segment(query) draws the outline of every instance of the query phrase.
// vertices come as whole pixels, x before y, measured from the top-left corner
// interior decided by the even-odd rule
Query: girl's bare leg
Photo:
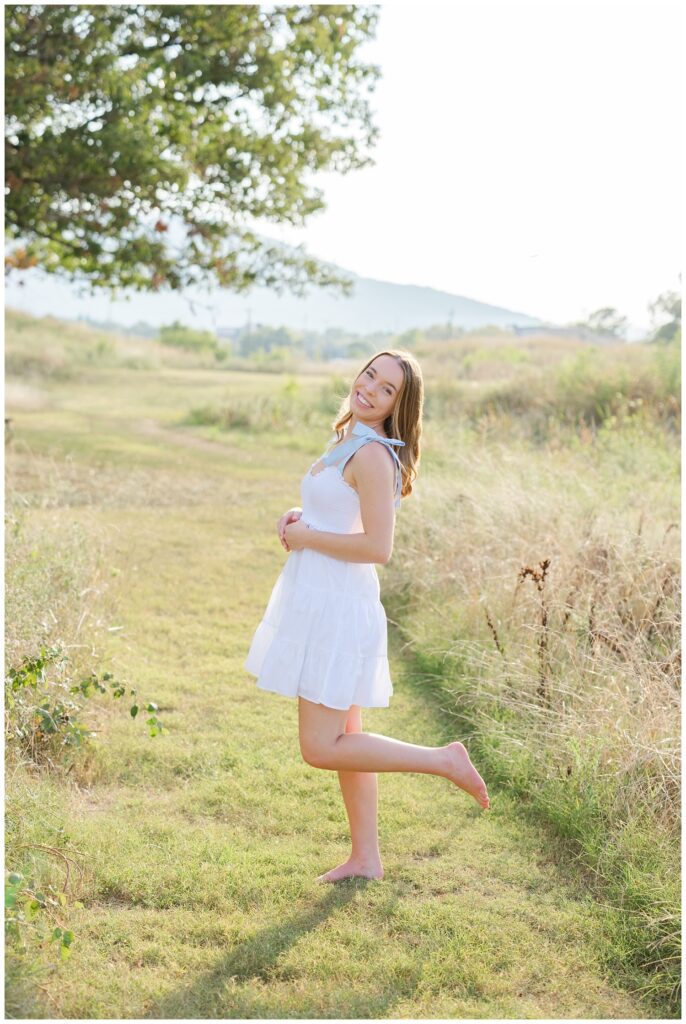
[[[339,770],[338,776],[349,822],[352,841],[352,851],[350,857],[343,863],[318,877],[317,882],[333,882],[353,875],[379,879],[384,877],[378,842],[378,778],[376,773]],[[345,733],[362,732],[361,711],[360,706],[352,705],[348,712],[345,728]]]
[[[485,783],[473,765],[463,744],[459,740],[437,748],[412,744],[372,733],[345,733],[346,712],[330,708],[299,697],[300,746],[302,755],[309,764],[324,769],[364,772],[393,771],[405,771],[434,774],[448,779],[469,794],[484,808],[489,808],[489,799]]]

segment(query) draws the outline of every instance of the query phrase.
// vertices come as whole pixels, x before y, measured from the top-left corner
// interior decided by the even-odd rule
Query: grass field
[[[330,419],[348,379],[313,365],[291,378],[196,364],[183,353],[9,314],[7,399],[12,435],[6,451],[6,648],[9,667],[59,639],[67,646],[71,678],[106,669],[156,706],[166,731],[153,737],[120,700],[92,698],[82,716],[98,736],[86,747],[63,748],[58,739],[36,752],[9,735],[6,747],[6,872],[20,872],[46,893],[64,891],[64,905],[45,904],[6,947],[7,1016],[156,1018],[637,1018],[678,1017],[678,690],[675,658],[678,609],[678,366],[671,354],[601,352],[594,363],[583,350],[519,347],[498,337],[428,345],[420,356],[428,393],[422,468],[416,492],[399,513],[394,556],[378,573],[389,618],[394,695],[390,708],[366,711],[364,728],[426,745],[463,737],[489,786],[492,808],[486,815],[446,781],[418,774],[380,775],[380,831],[385,880],[318,886],[314,877],[347,856],[347,823],[335,773],[310,768],[298,753],[296,702],[257,690],[241,664],[285,556],[273,527],[282,510],[299,502],[298,482],[328,437]],[[31,926],[43,921],[74,932],[67,959]],[[543,582],[517,573],[551,560]]]

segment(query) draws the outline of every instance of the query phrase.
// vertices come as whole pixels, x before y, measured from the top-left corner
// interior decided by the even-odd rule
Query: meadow
[[[378,569],[387,614],[394,690],[390,708],[366,711],[364,728],[427,745],[462,738],[489,787],[492,809],[485,815],[447,782],[418,774],[380,775],[380,832],[386,878],[318,887],[313,878],[347,855],[347,823],[335,773],[312,769],[299,757],[296,702],[257,691],[241,664],[284,557],[274,526],[284,509],[299,502],[299,478],[322,450],[357,364],[300,364],[287,373],[234,358],[224,360],[8,310],[6,352],[6,743],[7,1016],[64,1017],[679,1018],[680,356],[678,345],[592,346],[551,338],[524,341],[494,330],[413,345],[427,384],[422,460],[415,491],[398,512],[393,559]]]

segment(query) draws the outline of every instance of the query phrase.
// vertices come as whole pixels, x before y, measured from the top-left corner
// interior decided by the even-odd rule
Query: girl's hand
[[[289,510],[277,521],[277,530],[280,541],[285,549],[285,550],[289,551],[290,549],[286,541],[284,531],[287,525],[298,520],[302,514],[302,509],[295,507]]]
[[[305,524],[299,521],[299,516],[298,520],[286,525],[284,532],[286,542],[291,550],[303,550],[306,546],[306,540],[309,534],[309,527]]]

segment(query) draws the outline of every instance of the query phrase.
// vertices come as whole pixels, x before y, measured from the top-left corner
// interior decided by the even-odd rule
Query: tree
[[[185,326],[177,320],[171,324],[160,328],[158,336],[160,341],[166,345],[189,349],[195,351],[201,351],[209,349],[217,350],[217,339],[215,334],[210,331],[200,330]]]
[[[675,291],[668,291],[663,293],[652,303],[648,307],[655,325],[654,331],[650,341],[657,342],[668,342],[680,337],[681,329],[681,295]],[[667,317],[667,322],[657,324],[663,317]]]
[[[294,340],[291,332],[285,327],[274,328],[267,325],[258,324],[250,330],[241,332],[238,342],[240,355],[248,356],[262,348],[266,353],[277,348],[287,348],[291,346]]]
[[[585,321],[576,322],[573,326],[585,328],[590,330],[599,335],[617,338],[622,338],[626,337],[627,318],[619,315],[616,309],[612,307],[603,307],[590,314]]]
[[[138,290],[181,289],[192,284],[218,284],[240,292],[258,284],[302,293],[306,283],[344,285],[346,280],[299,249],[270,243],[250,229],[256,218],[299,225],[324,205],[321,191],[308,180],[313,173],[327,168],[344,173],[372,162],[369,151],[377,136],[366,96],[378,77],[379,67],[359,61],[358,49],[376,30],[377,9],[359,5],[17,5],[6,6],[6,228],[15,245],[5,258],[8,270],[36,266],[113,291],[124,285]]]

